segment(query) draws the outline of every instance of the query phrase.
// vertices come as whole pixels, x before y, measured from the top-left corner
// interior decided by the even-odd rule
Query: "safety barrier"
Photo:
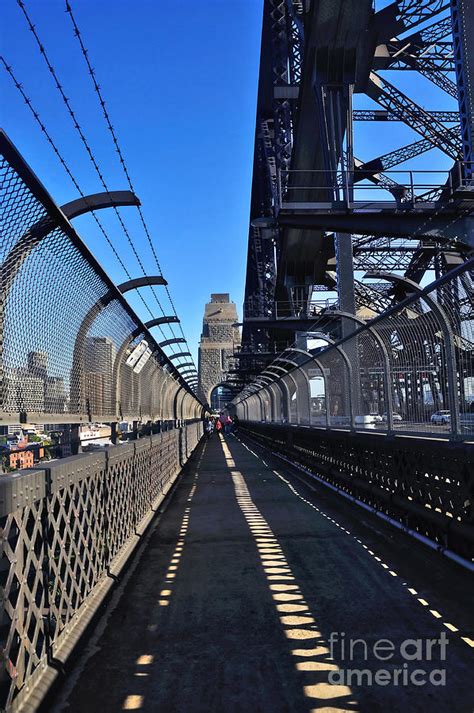
[[[131,280],[117,288],[81,240],[66,216],[72,216],[119,204],[121,194],[95,194],[59,208],[4,133],[0,131],[0,342],[0,425],[24,423],[49,424],[67,424],[96,421],[190,419],[202,416],[202,406],[187,382],[161,347],[170,340],[158,344],[122,294],[129,289],[154,284],[150,278]],[[167,321],[165,316],[147,322],[149,327]],[[156,276],[159,284],[166,284],[162,276]]]
[[[474,493],[474,449],[465,443],[445,443],[428,439],[399,436],[388,438],[376,433],[354,433],[316,428],[240,422],[239,430],[243,435],[248,434],[275,453],[288,457],[292,463],[299,464],[342,492],[370,506],[377,511],[385,514],[408,529],[437,543],[440,550],[448,550],[470,561],[474,561],[474,509],[472,505]]]
[[[35,708],[64,665],[75,645],[103,601],[179,473],[202,436],[202,420],[195,420],[171,430],[96,452],[74,456],[50,463],[46,468],[20,471],[0,478],[0,512],[3,552],[0,569],[2,593],[1,618],[1,652],[3,663],[0,678],[0,708],[9,712]]]
[[[247,421],[323,426],[328,429],[375,430],[388,434],[406,432],[453,440],[472,439],[474,432],[474,257],[426,287],[395,274],[377,273],[372,276],[384,280],[399,296],[399,303],[367,322],[359,316],[331,309],[319,316],[306,340],[286,349],[234,399],[233,406],[239,419]]]
[[[374,166],[361,164],[352,171],[344,170],[333,171],[323,170],[280,170],[278,174],[279,204],[282,209],[315,208],[329,209],[342,206],[353,209],[359,208],[367,210],[369,206],[378,204],[378,208],[401,207],[405,208],[423,205],[435,208],[435,202],[441,198],[452,200],[458,195],[472,188],[472,167],[470,163],[456,161],[452,170],[412,170],[395,169],[383,171],[383,181],[373,182]]]

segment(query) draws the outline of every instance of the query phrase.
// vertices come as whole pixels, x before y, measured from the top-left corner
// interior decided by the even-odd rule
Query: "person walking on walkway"
[[[210,438],[212,434],[214,429],[214,425],[212,421],[212,419],[207,419],[205,425],[205,433],[208,440]]]
[[[227,414],[224,421],[224,430],[225,434],[230,434],[232,430],[233,421],[232,420],[231,415]]]

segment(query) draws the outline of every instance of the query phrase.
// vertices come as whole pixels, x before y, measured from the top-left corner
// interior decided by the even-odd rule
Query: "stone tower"
[[[202,334],[199,349],[199,396],[203,403],[210,403],[211,393],[214,388],[226,381],[227,371],[234,366],[233,354],[240,341],[240,334],[239,329],[235,324],[238,319],[235,303],[231,302],[229,293],[211,294],[211,301],[206,304],[204,313]]]

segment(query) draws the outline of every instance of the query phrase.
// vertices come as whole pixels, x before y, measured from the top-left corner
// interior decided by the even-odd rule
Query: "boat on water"
[[[80,440],[84,441],[102,439],[109,439],[111,434],[111,429],[107,424],[97,423],[92,423],[80,427]]]

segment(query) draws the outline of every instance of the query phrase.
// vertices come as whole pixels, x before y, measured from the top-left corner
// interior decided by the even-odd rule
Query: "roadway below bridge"
[[[305,482],[301,474],[257,446],[241,442],[236,436],[214,436],[198,448],[167,507],[151,528],[142,547],[49,710],[70,713],[105,713],[132,710],[144,713],[276,713],[320,711],[435,711],[467,713],[474,709],[474,633],[471,574],[320,485]]]

